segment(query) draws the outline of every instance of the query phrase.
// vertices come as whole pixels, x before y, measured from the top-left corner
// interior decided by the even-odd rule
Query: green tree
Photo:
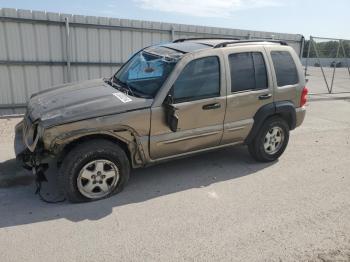
[[[314,41],[314,43],[311,47],[309,57],[312,58],[316,57],[316,51],[314,47],[315,45],[316,47],[318,52],[318,56],[321,58],[335,58],[337,54],[337,52],[339,45],[339,41],[332,41],[318,42]],[[338,57],[348,57],[349,59],[350,53],[350,41],[346,40],[343,40],[342,43],[344,47],[345,52],[345,56],[344,56],[342,48],[340,48]],[[306,40],[305,43],[303,53],[303,57],[307,57],[308,50],[310,42],[310,40]]]

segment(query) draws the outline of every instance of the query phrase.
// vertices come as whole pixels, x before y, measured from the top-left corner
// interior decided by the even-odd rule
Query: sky
[[[131,0],[127,1],[117,0],[6,0],[0,0],[0,8],[11,8],[37,10],[62,13],[99,16],[176,23],[230,28],[239,29],[302,34],[308,39],[310,35],[317,36],[350,39],[350,28],[349,24],[350,8],[350,0],[267,0],[151,0]]]

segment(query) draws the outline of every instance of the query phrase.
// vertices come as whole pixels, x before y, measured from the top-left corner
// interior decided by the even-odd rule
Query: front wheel
[[[248,146],[249,151],[253,158],[257,160],[257,161],[266,162],[274,161],[280,157],[286,148],[289,140],[289,127],[285,120],[279,117],[271,117],[265,121],[257,135],[253,140]]]
[[[77,146],[70,151],[63,161],[60,171],[60,176],[61,186],[66,197],[71,202],[84,202],[102,199],[120,192],[128,181],[130,169],[130,165],[127,156],[118,144],[105,140],[90,140]]]

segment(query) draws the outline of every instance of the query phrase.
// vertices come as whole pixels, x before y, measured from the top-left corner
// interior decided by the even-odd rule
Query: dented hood
[[[139,98],[132,96],[128,96],[107,84],[101,79],[98,79],[62,85],[34,94],[28,103],[27,114],[32,121],[40,120],[44,126],[51,126],[84,119],[118,113],[150,107],[153,101],[152,99]]]

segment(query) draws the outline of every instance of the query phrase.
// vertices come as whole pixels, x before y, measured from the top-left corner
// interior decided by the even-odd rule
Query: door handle
[[[208,110],[217,109],[221,107],[221,104],[219,103],[215,103],[211,104],[203,105],[202,109],[204,110]]]
[[[259,98],[258,96],[259,100],[263,100],[268,99],[272,97],[272,94],[268,93],[269,94],[264,94],[259,96]]]

